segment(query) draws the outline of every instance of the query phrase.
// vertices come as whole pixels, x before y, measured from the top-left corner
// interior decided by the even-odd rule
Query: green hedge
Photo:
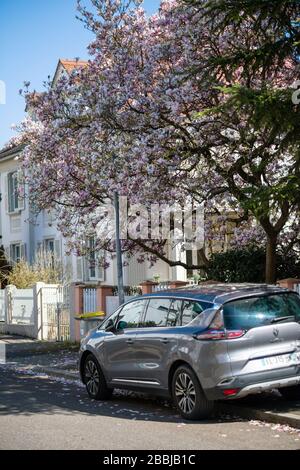
[[[256,247],[250,247],[242,249],[230,251],[213,255],[210,260],[210,265],[207,271],[207,278],[213,280],[224,282],[252,282],[257,283],[265,282],[265,260],[266,256],[264,250]],[[299,259],[294,253],[287,255],[277,254],[277,279],[284,279],[290,277],[300,278],[300,264]]]

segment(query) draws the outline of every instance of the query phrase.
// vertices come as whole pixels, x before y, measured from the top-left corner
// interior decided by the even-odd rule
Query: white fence
[[[41,340],[58,341],[67,340],[70,338],[70,313],[69,290],[68,286],[48,285],[41,283],[37,283],[32,289],[17,289],[13,286],[9,286],[5,289],[0,291],[0,333],[5,334],[11,334],[28,337]]]
[[[162,281],[157,284],[153,286],[153,292],[159,292],[164,290],[173,289],[174,287],[174,283],[171,281]],[[198,285],[198,282],[192,279],[189,279],[185,285],[185,287],[189,287]]]
[[[70,291],[68,286],[50,285],[40,285],[39,283],[37,293],[37,301],[38,311],[40,315],[39,323],[40,321],[39,335],[40,339],[51,341],[65,341],[70,339],[70,300],[69,295]]]
[[[11,324],[24,325],[34,325],[34,303],[33,288],[29,289],[20,289],[10,290],[7,295],[8,305],[8,317],[11,318]]]
[[[97,311],[97,289],[95,288],[85,288],[83,291],[83,313],[93,313]]]

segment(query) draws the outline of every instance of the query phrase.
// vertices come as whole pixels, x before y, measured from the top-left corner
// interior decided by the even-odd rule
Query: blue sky
[[[76,18],[76,0],[0,0],[0,80],[6,83],[6,105],[0,104],[0,148],[13,134],[10,128],[12,124],[20,122],[24,116],[24,100],[18,93],[24,81],[31,81],[31,89],[42,90],[44,82],[49,75],[53,76],[59,58],[70,58],[79,57],[83,59],[87,59],[86,47],[93,37]],[[158,9],[160,0],[145,0],[144,5],[147,12],[151,13]]]

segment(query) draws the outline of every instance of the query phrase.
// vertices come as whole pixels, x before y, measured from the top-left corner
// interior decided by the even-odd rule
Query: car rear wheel
[[[300,385],[295,385],[297,386],[285,387],[278,389],[283,397],[284,398],[288,400],[300,400]]]
[[[210,417],[214,409],[214,402],[207,400],[196,375],[190,367],[182,365],[175,371],[172,382],[172,394],[175,405],[181,416],[188,420],[200,420]]]
[[[91,398],[97,400],[106,400],[112,397],[113,389],[108,388],[105,378],[101,369],[97,361],[93,355],[89,354],[86,359],[84,363],[83,376],[84,383],[86,387],[88,393]]]

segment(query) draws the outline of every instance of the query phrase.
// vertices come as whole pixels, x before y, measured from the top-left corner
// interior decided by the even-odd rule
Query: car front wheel
[[[172,394],[175,405],[181,416],[188,420],[200,420],[210,417],[214,409],[214,402],[207,400],[196,375],[190,367],[182,365],[178,368],[173,376],[172,387]]]
[[[97,400],[106,400],[112,397],[113,390],[108,388],[105,378],[101,369],[97,361],[93,355],[89,354],[86,358],[84,363],[83,376],[83,380],[86,387],[88,393],[91,398]]]

